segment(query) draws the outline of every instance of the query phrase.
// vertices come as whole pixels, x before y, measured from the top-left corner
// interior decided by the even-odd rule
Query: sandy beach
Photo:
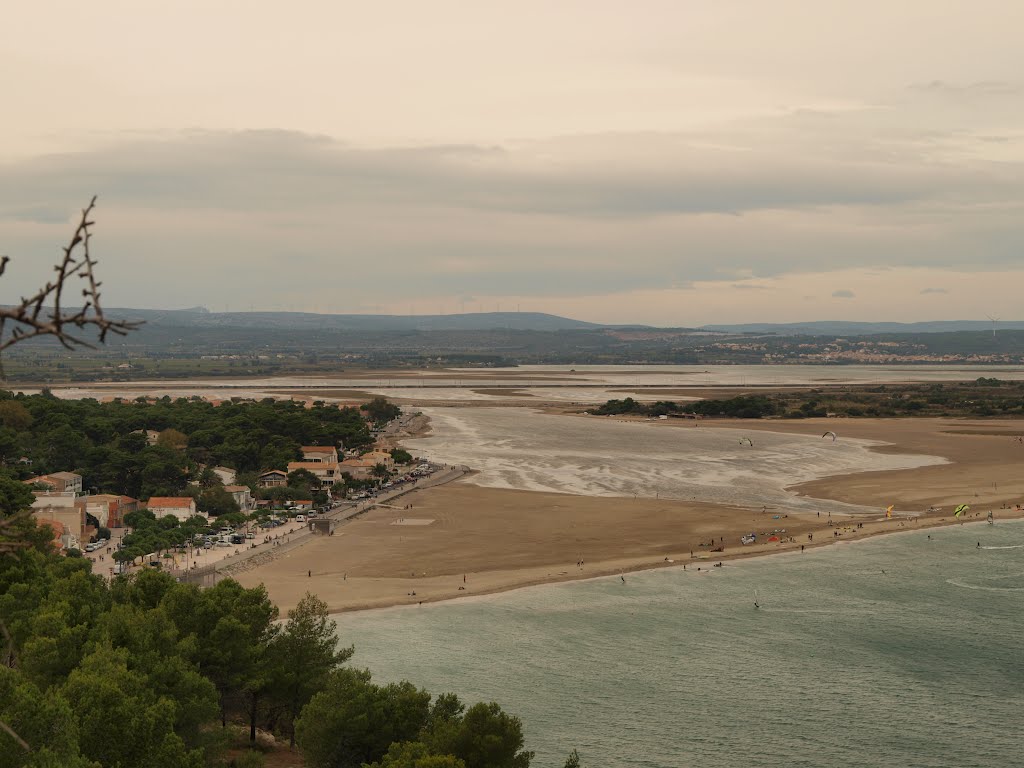
[[[947,458],[952,464],[882,472],[864,472],[823,478],[790,489],[803,496],[879,506],[878,516],[834,517],[807,512],[785,516],[776,511],[667,499],[581,496],[474,486],[471,477],[445,486],[417,491],[403,498],[403,508],[378,508],[339,528],[335,536],[321,538],[236,577],[248,587],[262,582],[284,613],[308,591],[318,594],[336,612],[442,600],[489,593],[535,584],[594,577],[656,567],[708,568],[730,559],[819,546],[881,534],[956,523],[951,510],[958,503],[971,504],[966,520],[981,520],[991,508],[997,520],[1023,515],[1014,507],[1024,501],[1024,478],[1019,471],[1024,455],[1024,446],[1015,440],[1022,427],[1014,422],[937,419],[863,420],[742,421],[743,429],[783,432],[835,430],[842,438],[860,438],[882,442],[880,452],[928,454]],[[695,425],[678,422],[650,423],[652,429],[735,428],[738,423],[722,420]],[[758,533],[758,544],[743,547],[738,538],[751,531]],[[884,506],[894,505],[894,518],[885,519]],[[767,541],[774,530],[780,541]]]

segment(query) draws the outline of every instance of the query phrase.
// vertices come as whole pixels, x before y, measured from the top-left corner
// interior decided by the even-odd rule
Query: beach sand
[[[879,506],[879,517],[835,518],[831,527],[826,516],[810,513],[772,519],[780,511],[738,508],[699,502],[661,499],[592,497],[479,487],[466,480],[413,492],[400,500],[401,509],[378,508],[339,528],[333,537],[321,537],[270,562],[235,575],[246,587],[263,583],[284,614],[308,591],[318,594],[334,612],[450,599],[526,586],[664,566],[707,568],[733,557],[789,551],[874,535],[955,523],[951,509],[960,502],[972,505],[968,520],[981,520],[991,508],[998,519],[1021,516],[1022,512],[1000,507],[1024,502],[1024,446],[1016,441],[1023,427],[1017,422],[938,419],[871,420],[820,420],[741,422],[743,428],[802,433],[832,429],[843,438],[862,438],[886,443],[878,451],[937,454],[951,460],[951,465],[836,476],[803,484],[791,490],[804,495]],[[651,422],[651,428],[736,428],[737,421],[686,422]],[[741,546],[739,536],[752,531],[759,533],[757,545]],[[779,542],[765,541],[773,529],[786,529]],[[884,506],[895,504],[895,518],[884,519]],[[938,513],[919,514],[930,506],[941,507]],[[434,520],[428,524],[408,524],[418,520]]]

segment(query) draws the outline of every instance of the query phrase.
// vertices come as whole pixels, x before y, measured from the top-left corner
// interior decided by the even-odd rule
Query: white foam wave
[[[945,583],[962,588],[973,590],[993,592],[1024,592],[1024,587],[992,587],[980,585],[968,584],[955,579],[947,579]]]

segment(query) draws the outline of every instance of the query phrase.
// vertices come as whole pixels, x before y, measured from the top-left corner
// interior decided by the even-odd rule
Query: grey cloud
[[[849,299],[855,297],[855,293],[848,289],[841,289],[835,291],[831,294],[833,298],[838,298]]]
[[[957,134],[957,152],[945,154],[942,131],[894,134],[873,123],[886,115],[793,115],[717,133],[572,136],[510,147],[447,145],[384,149],[359,148],[327,137],[282,131],[188,134],[161,141],[137,139],[94,151],[51,155],[0,167],[0,244],[21,264],[53,255],[73,214],[95,193],[100,195],[98,239],[104,259],[125,274],[146,258],[147,276],[133,284],[126,304],[147,293],[181,295],[180,303],[219,305],[223,293],[265,292],[271,302],[299,301],[309,292],[310,274],[337,275],[338,302],[376,304],[368,289],[405,301],[420,295],[587,295],[650,288],[691,288],[703,280],[727,280],[741,290],[754,290],[745,278],[874,265],[991,267],[1018,263],[1024,240],[1018,222],[1024,210],[1024,174],[1018,162],[987,163],[959,149],[982,138]],[[389,280],[380,284],[380,265],[386,265]]]
[[[634,217],[840,206],[885,206],[962,195],[985,199],[1005,195],[1018,181],[990,169],[954,168],[911,156],[898,163],[879,150],[865,148],[861,159],[812,144],[802,147],[768,138],[763,147],[749,146],[741,151],[711,151],[690,137],[672,135],[580,137],[516,149],[452,145],[391,149],[358,149],[324,137],[277,131],[252,131],[233,134],[194,134],[163,142],[139,141],[90,152],[49,156],[3,169],[6,181],[0,188],[0,217],[20,218],[25,210],[58,210],[94,190],[117,205],[263,211],[303,210],[313,206],[369,204],[442,206],[498,212],[583,217]],[[637,162],[609,161],[608,157],[641,155]]]

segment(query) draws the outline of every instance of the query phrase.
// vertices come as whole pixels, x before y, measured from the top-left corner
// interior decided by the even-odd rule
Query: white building
[[[152,497],[146,502],[145,507],[154,513],[158,520],[170,514],[183,521],[198,514],[196,509],[195,500],[190,497]]]

